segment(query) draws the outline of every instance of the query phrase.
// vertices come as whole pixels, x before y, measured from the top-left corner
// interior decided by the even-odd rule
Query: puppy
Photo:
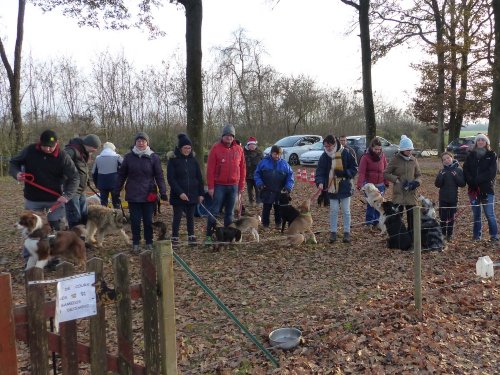
[[[240,230],[236,228],[232,227],[220,227],[215,224],[212,226],[213,233],[212,237],[215,242],[213,245],[213,250],[216,251],[220,250],[222,248],[227,247],[228,244],[236,242],[241,242],[242,235]]]
[[[250,232],[253,236],[255,241],[258,242],[260,241],[258,230],[259,225],[261,222],[261,217],[258,215],[254,216],[244,216],[230,224],[229,227],[238,228],[242,233],[246,232]]]
[[[288,228],[287,233],[290,245],[298,245],[305,241],[309,241],[313,243],[317,243],[315,235],[311,230],[313,222],[310,209],[311,199],[306,199],[308,200],[303,201],[298,208],[299,214],[291,223]]]
[[[387,244],[388,248],[393,249],[409,250],[411,248],[412,244],[411,236],[410,236],[404,223],[403,223],[401,215],[394,204],[390,201],[382,202],[382,208],[384,212],[385,218],[385,224],[389,238],[388,237]]]
[[[88,208],[87,232],[88,234],[88,241],[91,243],[97,243],[97,247],[101,247],[106,234],[117,232],[121,234],[127,244],[131,243],[128,236],[125,232],[124,227],[128,222],[128,218],[123,215],[122,211],[118,209],[114,209],[102,206],[97,206],[93,205]]]
[[[288,222],[288,227],[300,214],[299,210],[298,210],[290,204],[291,199],[289,191],[281,191],[279,197],[279,210],[282,220],[282,224],[281,233],[283,233],[286,225]]]
[[[77,226],[67,231],[59,231],[54,235],[50,235],[51,231],[50,225],[44,222],[42,217],[30,211],[22,214],[16,226],[26,238],[23,243],[30,255],[26,267],[28,269],[35,267],[44,268],[52,256],[60,256],[75,262],[79,266],[84,267],[86,259],[86,250],[84,241],[80,238],[86,233],[81,226]]]
[[[366,183],[361,189],[365,194],[366,195],[365,199],[368,204],[376,209],[380,212],[382,206],[382,202],[384,202],[384,199],[377,187],[374,184],[370,183]]]
[[[421,239],[422,251],[443,251],[446,247],[440,225],[436,219],[436,212],[434,204],[431,200],[421,195],[416,199],[422,204],[421,229]]]

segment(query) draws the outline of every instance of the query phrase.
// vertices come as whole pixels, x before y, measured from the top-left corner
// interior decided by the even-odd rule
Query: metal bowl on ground
[[[269,340],[273,348],[292,349],[298,345],[301,339],[301,331],[295,328],[280,328],[273,331],[269,334]]]

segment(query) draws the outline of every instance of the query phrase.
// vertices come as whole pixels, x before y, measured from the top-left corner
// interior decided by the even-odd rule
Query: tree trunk
[[[437,0],[432,0],[432,4],[436,28],[436,50],[438,65],[437,67],[438,71],[438,85],[436,91],[437,130],[438,136],[437,143],[438,153],[441,154],[444,150],[444,98],[445,76],[445,59],[443,33],[443,25],[442,14],[438,5]]]
[[[183,0],[179,2],[185,7],[186,13],[186,54],[187,58],[186,65],[187,107],[187,131],[189,136],[193,142],[193,148],[205,179],[204,157],[203,124],[203,104],[202,81],[202,55],[201,34],[203,13],[202,4],[202,0]]]
[[[21,64],[22,49],[24,30],[24,20],[26,0],[19,0],[16,40],[14,54],[14,68],[13,70],[8,60],[4,46],[0,37],[0,56],[8,76],[10,87],[10,95],[12,119],[15,132],[15,151],[19,150],[24,145],[24,135],[22,119],[20,96]]]
[[[359,7],[360,36],[361,42],[362,66],[363,97],[364,101],[364,109],[366,132],[366,137],[367,147],[372,139],[376,136],[376,121],[374,104],[372,86],[371,68],[372,66],[372,57],[370,37],[370,25],[369,16],[370,0],[360,0]]]
[[[500,0],[492,0],[493,11],[494,15],[494,25],[495,41],[493,71],[493,84],[491,104],[491,110],[489,118],[488,134],[492,148],[498,153],[500,152],[499,148],[500,136]]]

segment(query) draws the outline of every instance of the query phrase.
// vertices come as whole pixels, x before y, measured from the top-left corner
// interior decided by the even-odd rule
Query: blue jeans
[[[365,220],[366,224],[369,225],[377,225],[380,214],[377,210],[368,204],[367,205]],[[377,189],[379,190],[382,195],[384,195],[385,191],[385,185],[383,184],[378,184],[380,185],[376,185]]]
[[[494,208],[495,196],[494,194],[487,194],[486,200],[482,201],[478,198],[474,199],[470,199],[471,206],[473,215],[473,239],[480,239],[482,234],[481,207],[483,207],[483,211],[488,223],[489,232],[491,239],[498,239],[498,228],[495,216]]]
[[[212,216],[216,217],[220,212],[221,208],[224,207],[224,226],[227,226],[232,223],[233,219],[233,213],[236,200],[238,192],[238,185],[216,185],[214,189],[212,204],[209,210],[212,215],[209,214],[207,217],[207,222],[206,235],[211,237],[213,230],[213,226],[216,221]]]
[[[152,223],[153,219],[153,215],[156,202],[128,202],[131,224],[132,238],[133,245],[139,245],[141,238],[141,219],[144,226],[144,238],[147,246],[148,245],[153,243],[153,228]]]
[[[351,214],[350,211],[350,203],[351,197],[340,199],[330,199],[330,232],[337,232],[339,208],[343,209],[342,210],[343,216],[343,229],[344,233],[350,233]]]
[[[88,208],[86,198],[84,194],[76,194],[73,198],[66,203],[66,215],[68,223],[69,228],[73,227],[80,224],[86,225],[87,221],[88,213]]]

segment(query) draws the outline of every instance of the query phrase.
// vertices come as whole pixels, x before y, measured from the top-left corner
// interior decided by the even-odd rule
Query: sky
[[[358,32],[356,25],[352,34],[345,34],[351,29],[356,16],[355,9],[336,0],[281,0],[277,5],[266,0],[204,0],[203,5],[203,22],[202,37],[203,57],[209,56],[211,48],[230,44],[234,32],[240,28],[245,29],[247,37],[261,41],[268,55],[266,61],[279,72],[295,76],[303,74],[312,78],[322,85],[350,90],[361,90],[361,59]],[[75,20],[62,16],[59,11],[45,13],[28,3],[26,8],[23,52],[25,56],[30,52],[35,59],[48,59],[60,56],[72,56],[79,65],[85,65],[100,52],[107,50],[123,54],[138,66],[155,65],[171,57],[175,51],[185,51],[185,18],[183,8],[172,4],[165,0],[165,4],[160,11],[156,12],[159,25],[166,33],[165,37],[155,40],[148,40],[148,33],[137,30],[111,31],[78,27]],[[399,48],[377,63],[372,69],[373,87],[376,94],[402,109],[407,103],[420,76],[411,69],[410,64],[417,61],[419,54],[404,48]],[[0,11],[0,34],[6,45],[8,56],[12,60],[18,0],[2,0]]]

